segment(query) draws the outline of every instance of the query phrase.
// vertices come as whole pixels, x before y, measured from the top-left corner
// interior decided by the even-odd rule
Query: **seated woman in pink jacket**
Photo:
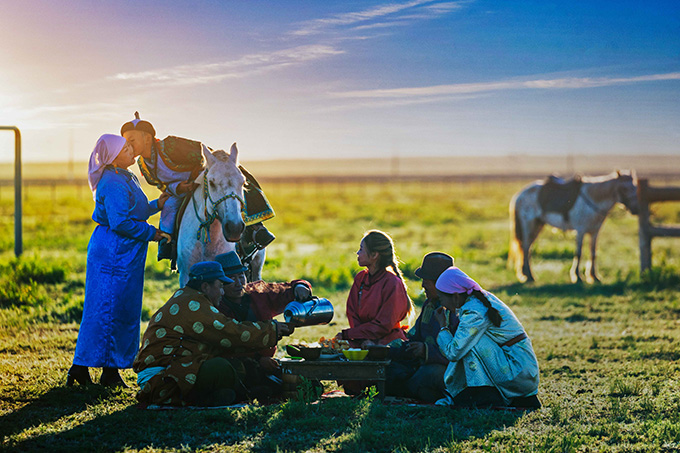
[[[371,229],[362,239],[357,255],[358,264],[366,268],[357,274],[347,300],[346,311],[350,327],[341,331],[335,338],[349,340],[351,348],[375,344],[385,345],[396,339],[406,340],[404,329],[408,327],[401,324],[413,311],[403,278],[398,266],[392,239],[385,232]]]

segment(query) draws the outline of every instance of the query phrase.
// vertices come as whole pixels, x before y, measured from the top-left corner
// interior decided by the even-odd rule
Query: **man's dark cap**
[[[230,251],[230,252],[218,255],[215,257],[215,261],[221,265],[225,275],[232,275],[242,273],[246,271],[247,267],[243,265],[238,255],[235,251]]]
[[[153,138],[157,134],[154,128],[150,122],[140,119],[138,112],[135,112],[135,119],[124,124],[121,128],[121,137],[126,132],[131,130],[135,130],[149,133]]]
[[[432,280],[436,281],[443,272],[449,267],[453,266],[454,260],[450,255],[442,252],[430,252],[423,259],[422,265],[415,271],[415,275],[423,279]]]
[[[202,261],[204,262],[199,262],[190,267],[189,278],[204,282],[212,282],[215,280],[219,280],[225,283],[233,283],[233,280],[227,277],[224,273],[220,264],[213,261]]]

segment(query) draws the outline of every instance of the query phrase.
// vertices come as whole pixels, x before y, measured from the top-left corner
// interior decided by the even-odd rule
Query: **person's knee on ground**
[[[428,364],[420,367],[407,382],[408,395],[419,400],[429,403],[433,403],[445,396],[445,391],[444,376],[446,369],[446,365],[438,364]]]
[[[226,359],[218,357],[206,361],[202,364],[197,375],[196,383],[187,398],[189,403],[201,406],[218,406],[232,404],[236,399],[236,392],[235,390],[238,380],[236,371],[230,362]]]
[[[536,394],[531,396],[513,398],[510,403],[510,406],[518,408],[533,409],[537,409],[542,407],[542,405]]]
[[[452,399],[455,407],[480,408],[484,408],[494,406],[505,406],[505,402],[500,393],[494,386],[481,386],[477,387],[467,387]]]
[[[392,361],[386,368],[386,378],[385,387],[386,395],[400,397],[410,396],[408,390],[407,382],[412,377],[416,370],[416,367],[410,363],[396,361]]]

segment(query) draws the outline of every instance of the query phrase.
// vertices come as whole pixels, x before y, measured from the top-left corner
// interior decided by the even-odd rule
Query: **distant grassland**
[[[356,159],[307,159],[250,161],[245,150],[240,153],[242,164],[258,178],[287,177],[298,178],[332,176],[424,176],[477,175],[546,175],[554,173],[567,176],[577,173],[587,175],[606,174],[618,169],[635,169],[640,176],[680,174],[680,155],[585,155],[549,156],[523,155],[438,157],[427,157],[423,151],[419,157],[372,158]],[[24,162],[23,167],[23,177],[31,179],[83,179],[87,177],[87,161],[71,162]],[[11,163],[0,163],[0,180],[13,179],[14,168]]]
[[[372,400],[333,400],[314,405],[298,402],[215,411],[151,412],[135,408],[134,372],[122,373],[132,389],[111,391],[96,386],[88,389],[62,387],[72,357],[83,304],[87,242],[94,227],[91,217],[93,202],[89,192],[68,186],[31,188],[24,206],[24,258],[13,259],[13,204],[9,188],[0,193],[0,431],[3,449],[14,451],[48,450],[161,451],[348,451],[352,452],[583,451],[676,451],[680,445],[680,259],[678,238],[653,240],[653,270],[640,277],[636,218],[619,206],[612,211],[599,236],[599,269],[603,283],[596,286],[570,284],[568,276],[575,234],[545,229],[538,240],[533,258],[536,285],[520,285],[506,265],[508,246],[508,202],[529,180],[473,182],[429,182],[304,184],[299,182],[264,184],[265,190],[277,214],[266,226],[278,237],[268,249],[264,280],[279,281],[302,277],[313,283],[315,294],[330,299],[337,311],[330,325],[301,328],[281,343],[316,340],[321,336],[331,336],[348,325],[343,307],[357,267],[356,254],[363,232],[374,227],[389,232],[394,239],[411,298],[419,307],[424,298],[414,272],[426,252],[439,249],[454,256],[457,264],[485,288],[494,292],[515,311],[532,340],[541,366],[540,396],[545,408],[530,413],[384,405]],[[142,327],[177,287],[177,276],[155,260],[156,246],[151,244],[147,261]],[[680,224],[680,203],[653,204],[654,222]],[[151,198],[159,191],[142,183]],[[63,167],[55,166],[53,172],[63,174]],[[246,166],[259,176],[254,163]]]

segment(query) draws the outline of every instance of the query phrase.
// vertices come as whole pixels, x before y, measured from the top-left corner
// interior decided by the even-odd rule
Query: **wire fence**
[[[442,193],[448,190],[452,184],[462,184],[476,182],[494,183],[531,181],[543,179],[548,175],[544,173],[508,173],[502,174],[437,175],[433,176],[419,175],[404,175],[394,176],[390,175],[358,176],[287,176],[275,177],[269,176],[257,177],[260,183],[267,192],[283,186],[305,192],[311,190],[323,195],[360,193],[366,185],[381,185],[422,184],[423,188],[434,193]],[[63,192],[78,199],[92,197],[86,178],[74,179],[60,178],[50,179],[24,178],[22,187],[24,200],[30,200],[32,196],[49,197],[55,202]],[[656,183],[669,183],[680,179],[680,172],[648,173],[643,177]],[[14,195],[14,179],[0,179],[0,199],[12,199]]]

